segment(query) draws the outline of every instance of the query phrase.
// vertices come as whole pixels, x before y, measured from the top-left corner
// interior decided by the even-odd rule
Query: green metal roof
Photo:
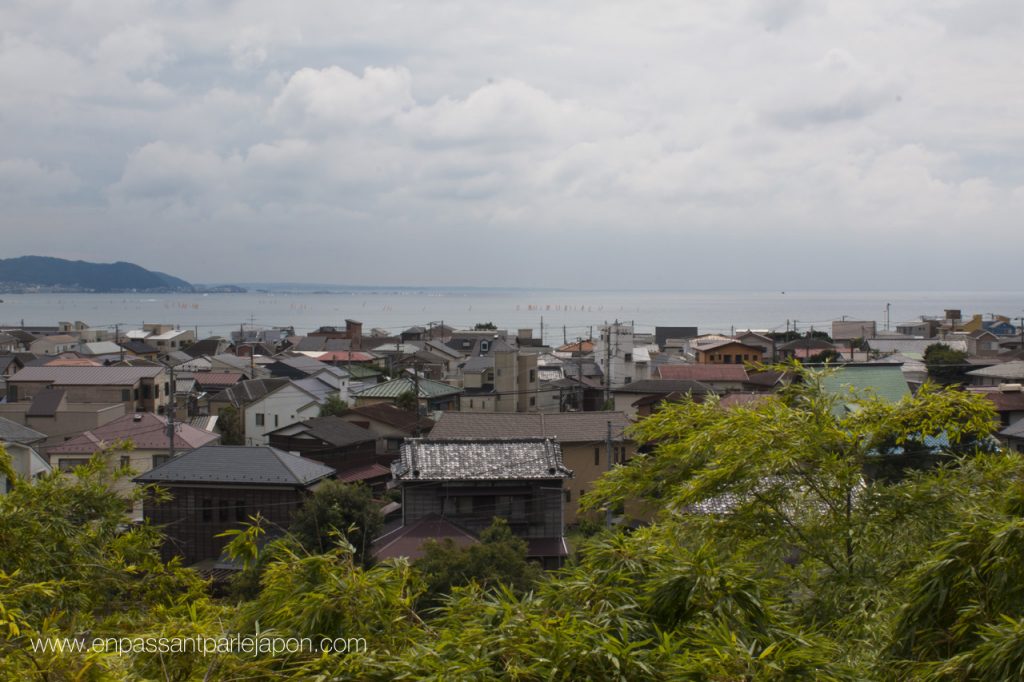
[[[357,394],[357,398],[379,398],[394,399],[404,394],[415,390],[415,383],[412,378],[403,377],[371,386]],[[429,379],[422,378],[418,380],[419,390],[419,397],[427,399],[453,395],[461,393],[461,389],[456,387]]]
[[[354,379],[360,379],[383,375],[381,370],[362,365],[352,365],[350,366],[343,366],[344,369],[349,372]]]
[[[822,386],[827,393],[838,396],[841,400],[835,409],[837,416],[843,416],[845,410],[852,413],[855,399],[875,396],[889,402],[897,402],[911,394],[907,383],[899,365],[869,365],[867,366],[850,366],[837,368],[833,373],[823,379]]]

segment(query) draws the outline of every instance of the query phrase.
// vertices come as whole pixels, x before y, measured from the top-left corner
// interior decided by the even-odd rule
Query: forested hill
[[[193,291],[192,285],[185,281],[159,272],[150,271],[132,263],[118,262],[109,264],[67,260],[53,257],[25,256],[9,259],[0,259],[0,289],[9,290],[40,288],[79,291],[111,292],[116,291]]]

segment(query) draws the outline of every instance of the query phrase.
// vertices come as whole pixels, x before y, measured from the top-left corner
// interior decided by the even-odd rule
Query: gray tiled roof
[[[418,383],[419,398],[432,398],[458,394],[462,392],[459,388],[438,381],[422,378],[417,382],[407,377],[403,377],[373,385],[359,392],[358,397],[363,398],[396,398],[408,392],[413,391]]]
[[[431,439],[498,438],[554,438],[560,443],[597,442],[606,440],[608,421],[612,423],[613,434],[617,440],[630,422],[624,413],[616,411],[606,412],[522,413],[491,414],[487,413],[445,412],[431,431]]]
[[[347,446],[376,440],[376,435],[368,430],[344,420],[337,416],[316,417],[299,423],[284,427],[271,433],[291,436],[301,433],[306,433],[313,437],[335,446]]]
[[[407,439],[402,445],[400,458],[392,464],[392,472],[396,479],[415,481],[561,479],[573,476],[563,465],[560,445],[552,439],[511,439],[491,438],[487,439]]]
[[[269,446],[256,447],[234,446],[204,446],[185,453],[134,479],[141,483],[219,483],[249,485],[272,485],[305,486],[334,474],[335,470],[312,460],[306,459]]]
[[[28,444],[47,439],[46,435],[35,430],[12,421],[5,418],[0,417],[0,442],[7,442]]]
[[[211,402],[227,402],[236,406],[248,404],[265,396],[289,382],[287,378],[277,378],[273,379],[257,379],[244,381],[223,390],[211,398]]]
[[[612,390],[616,393],[659,394],[679,393],[683,394],[690,393],[703,395],[714,391],[708,386],[698,381],[666,379],[647,379],[630,383]]]
[[[1024,419],[1021,419],[1000,432],[1000,436],[1024,439]]]

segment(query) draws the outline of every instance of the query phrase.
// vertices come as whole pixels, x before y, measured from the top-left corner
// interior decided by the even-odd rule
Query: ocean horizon
[[[362,321],[367,332],[376,327],[394,334],[412,326],[442,323],[462,329],[487,321],[503,329],[532,328],[537,336],[543,323],[545,341],[552,343],[588,337],[593,327],[616,320],[635,324],[638,332],[650,332],[657,326],[696,326],[701,333],[723,333],[744,329],[783,330],[787,328],[830,330],[832,320],[874,320],[880,329],[923,316],[941,317],[946,309],[959,309],[967,320],[972,314],[1003,315],[1016,319],[1024,315],[1024,291],[747,291],[581,290],[552,288],[352,286],[316,293],[315,284],[314,291],[252,291],[242,294],[103,294],[37,293],[0,295],[0,327],[56,325],[60,321],[83,321],[94,327],[132,329],[147,323],[164,323],[197,329],[199,336],[225,335],[241,326],[292,326],[301,334],[325,325],[343,325],[346,318]]]

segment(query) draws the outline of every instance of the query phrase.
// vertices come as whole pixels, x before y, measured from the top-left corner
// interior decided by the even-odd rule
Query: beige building
[[[30,366],[21,370],[7,380],[7,403],[30,402],[46,389],[63,390],[69,403],[122,403],[126,413],[141,411],[162,413],[167,405],[170,391],[167,369],[161,366],[123,367],[119,366]]]
[[[123,403],[73,403],[68,401],[66,393],[61,390],[46,390],[31,401],[0,404],[0,416],[46,435],[46,440],[43,447],[59,444],[83,432],[103,425],[125,415],[125,407]]]

